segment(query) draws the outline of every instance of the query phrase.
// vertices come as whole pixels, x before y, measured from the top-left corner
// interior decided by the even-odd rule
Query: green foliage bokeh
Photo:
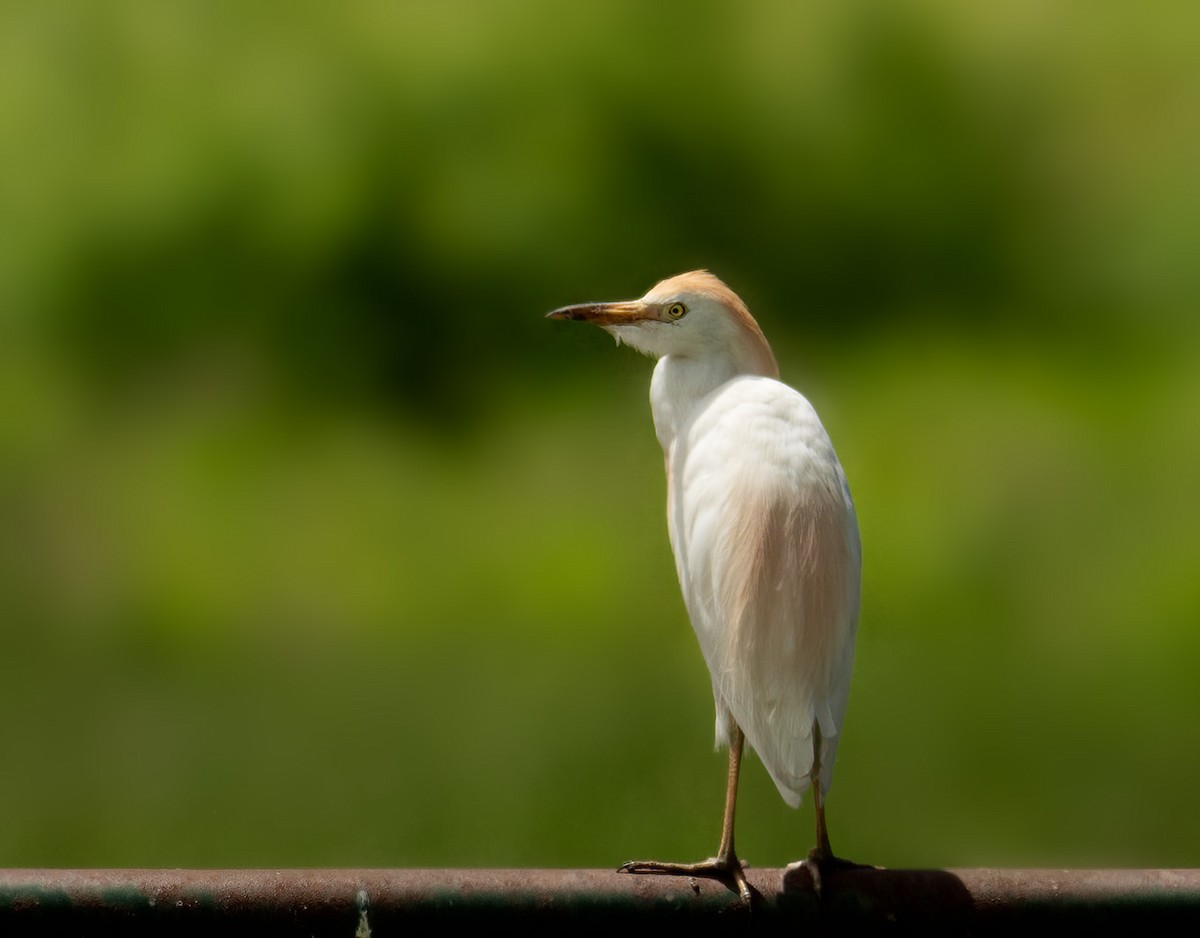
[[[857,496],[865,548],[864,606],[854,690],[829,811],[835,848],[884,865],[1198,865],[1200,594],[1200,368],[1199,18],[1191,4],[715,3],[361,3],[324,6],[204,3],[0,6],[0,545],[1,866],[610,866],[635,856],[698,860],[716,849],[725,763],[712,752],[709,682],[686,621],[665,536],[661,464],[645,401],[650,365],[594,331],[541,318],[565,302],[637,296],[664,275],[708,266],[743,294],[773,343],[784,373],[823,413]],[[739,851],[756,866],[786,863],[811,845],[809,808],[791,814],[751,759],[739,809]]]

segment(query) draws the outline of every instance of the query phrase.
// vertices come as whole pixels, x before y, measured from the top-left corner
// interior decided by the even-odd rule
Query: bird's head
[[[582,304],[559,308],[549,313],[549,318],[592,322],[612,334],[618,342],[655,357],[674,356],[697,359],[726,359],[741,373],[777,376],[776,362],[763,333],[740,298],[718,278],[707,271],[701,270],[681,274],[658,283],[638,300]]]

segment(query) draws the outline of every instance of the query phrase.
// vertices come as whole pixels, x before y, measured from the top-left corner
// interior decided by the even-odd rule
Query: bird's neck
[[[668,458],[674,441],[707,396],[733,378],[747,372],[732,359],[722,356],[712,356],[700,358],[670,355],[660,358],[655,368],[651,384],[651,407],[657,436]]]

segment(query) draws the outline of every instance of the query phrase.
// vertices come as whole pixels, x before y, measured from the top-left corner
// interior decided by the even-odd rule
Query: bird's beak
[[[653,311],[650,305],[640,300],[615,302],[582,304],[560,308],[547,313],[547,318],[565,320],[587,321],[600,326],[620,325],[635,322],[653,317]]]

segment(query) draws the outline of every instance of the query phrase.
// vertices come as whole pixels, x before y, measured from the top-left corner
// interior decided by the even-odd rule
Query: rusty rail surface
[[[1135,929],[1137,933],[1197,931],[1200,921],[1200,870],[846,870],[826,877],[819,894],[805,871],[785,877],[781,869],[751,869],[747,874],[755,893],[752,909],[740,905],[736,893],[714,881],[674,877],[621,875],[609,870],[411,870],[74,870],[0,869],[0,934],[289,935],[381,936],[467,928],[513,928],[525,933],[595,933],[632,932],[678,926],[753,932],[999,934],[1025,929]]]

